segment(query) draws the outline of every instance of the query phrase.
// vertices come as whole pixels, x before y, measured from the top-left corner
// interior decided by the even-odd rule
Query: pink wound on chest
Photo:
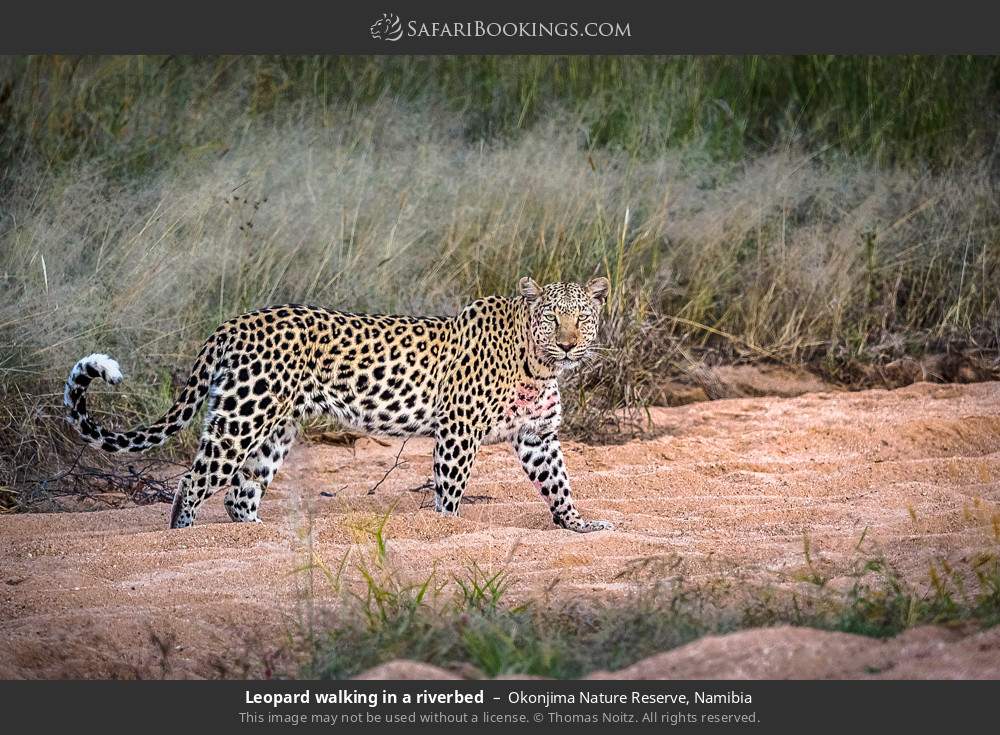
[[[548,418],[553,410],[559,405],[558,393],[552,392],[543,393],[538,387],[528,384],[521,384],[516,387],[512,403],[508,405],[505,414],[508,419],[512,419],[516,416],[530,419],[543,417]]]
[[[516,390],[515,403],[517,405],[525,406],[529,405],[537,399],[539,395],[537,388],[529,385],[519,385]]]

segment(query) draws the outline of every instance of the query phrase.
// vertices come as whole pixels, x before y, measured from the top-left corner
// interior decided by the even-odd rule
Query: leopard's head
[[[598,333],[600,311],[607,297],[610,285],[607,278],[597,277],[584,284],[572,282],[560,282],[540,286],[528,276],[519,280],[519,291],[528,306],[529,328],[537,359],[542,363],[557,370],[573,367],[586,357],[596,343]]]

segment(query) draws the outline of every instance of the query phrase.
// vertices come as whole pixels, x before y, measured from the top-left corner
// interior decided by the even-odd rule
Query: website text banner
[[[731,732],[753,730],[767,733],[867,731],[965,731],[994,719],[996,682],[913,682],[887,681],[815,682],[529,681],[169,682],[4,682],[0,687],[6,706],[5,721],[11,732],[44,731],[88,725],[105,734],[118,732],[175,733],[197,722],[197,730],[219,734],[288,731],[324,732],[344,728],[359,732],[508,732],[518,726],[555,731],[659,732],[676,726],[688,731]]]
[[[995,53],[1000,51],[1000,5],[959,0],[946,5],[895,1],[874,3],[855,0],[823,4],[786,0],[688,2],[639,0],[552,2],[543,3],[514,0],[494,4],[437,0],[373,3],[338,3],[320,0],[261,1],[148,4],[111,0],[100,3],[11,3],[0,26],[0,50],[4,53],[229,53],[387,54],[626,53],[781,53]]]

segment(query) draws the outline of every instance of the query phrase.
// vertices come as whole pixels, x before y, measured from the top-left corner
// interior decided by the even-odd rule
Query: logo
[[[398,15],[390,13],[383,13],[381,18],[370,27],[370,33],[372,38],[376,40],[395,41],[399,40],[403,34],[403,30],[401,21]]]

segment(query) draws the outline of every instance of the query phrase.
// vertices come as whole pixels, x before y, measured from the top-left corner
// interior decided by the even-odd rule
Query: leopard
[[[260,522],[261,501],[306,421],[324,416],[359,434],[392,437],[432,437],[434,510],[456,517],[480,446],[508,442],[519,460],[528,479],[547,502],[555,526],[582,533],[614,529],[609,521],[583,519],[574,502],[559,435],[563,412],[558,379],[593,356],[611,281],[601,275],[584,282],[562,281],[542,285],[525,275],[513,296],[488,296],[475,300],[450,317],[366,314],[291,303],[256,309],[225,321],[202,343],[186,383],[167,412],[153,423],[122,432],[103,427],[88,414],[86,391],[96,378],[115,386],[124,379],[117,361],[100,352],[79,359],[69,374],[63,394],[69,420],[86,443],[108,453],[139,453],[162,445],[192,422],[203,404],[207,404],[195,458],[178,482],[170,517],[170,528],[192,527],[201,504],[224,488],[224,506],[233,522]]]

